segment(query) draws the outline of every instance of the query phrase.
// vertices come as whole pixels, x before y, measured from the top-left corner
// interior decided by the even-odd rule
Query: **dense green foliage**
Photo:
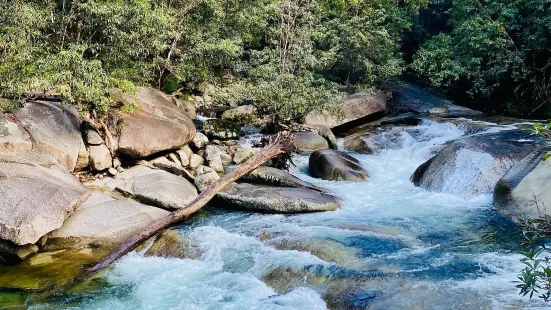
[[[522,261],[526,266],[519,277],[520,282],[517,286],[523,295],[529,295],[531,299],[535,293],[537,297],[541,298],[547,302],[551,300],[551,250],[545,245],[545,241],[551,237],[551,217],[547,216],[535,219],[521,220],[520,223],[525,239],[525,244],[524,257]]]
[[[65,101],[76,103],[84,103],[99,112],[106,112],[110,105],[109,93],[112,88],[130,89],[138,85],[149,85],[171,92],[199,93],[206,82],[215,85],[215,99],[219,101],[250,101],[264,110],[289,116],[307,111],[331,101],[345,90],[368,89],[402,72],[404,65],[399,48],[401,35],[411,24],[411,20],[426,3],[422,0],[404,2],[353,0],[126,0],[0,0],[0,91],[3,96],[11,97],[48,92],[60,93]],[[225,78],[230,75],[231,84]]]
[[[545,111],[549,114],[551,103],[551,3],[546,0],[523,0],[515,1],[493,0],[435,0],[426,11],[421,14],[412,33],[408,37],[407,44],[414,45],[409,52],[413,54],[411,67],[414,72],[425,79],[428,84],[443,88],[449,92],[461,95],[468,94],[480,104],[476,108],[521,115],[543,116]]]

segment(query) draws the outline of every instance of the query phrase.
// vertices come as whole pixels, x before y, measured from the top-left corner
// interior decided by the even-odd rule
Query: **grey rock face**
[[[94,193],[90,198],[75,211],[72,216],[67,219],[61,228],[53,232],[49,236],[50,239],[65,239],[70,242],[79,243],[99,243],[105,245],[116,245],[122,243],[135,234],[144,230],[156,220],[166,216],[168,212],[158,208],[141,204],[131,200],[124,199],[120,200],[116,200],[106,195],[99,193]]]
[[[198,195],[195,187],[187,180],[182,177],[174,175],[165,171],[150,169],[149,173],[142,173],[134,178],[125,178],[132,173],[132,168],[116,176],[116,178],[120,179],[128,179],[123,184],[117,186],[116,190],[126,194],[141,202],[157,206],[162,208],[171,210],[185,207],[190,202]],[[139,167],[141,171],[144,171],[143,167]]]
[[[252,183],[261,183],[275,185],[285,187],[294,187],[301,188],[299,187],[307,188],[318,191],[323,192],[325,190],[302,180],[285,171],[271,167],[261,166],[243,177],[242,179]]]
[[[32,244],[37,242],[41,237],[52,231],[61,227],[64,221],[89,195],[89,191],[86,189],[52,158],[47,156],[17,154],[16,156],[0,155],[0,239],[8,240],[18,245]]]
[[[25,107],[14,111],[14,114],[32,138],[33,144],[33,149],[39,152],[51,155],[70,172],[75,169],[83,141],[80,129],[80,122],[77,112],[58,103],[50,102],[37,101],[35,102],[28,102]]]
[[[112,166],[112,158],[109,149],[103,144],[101,145],[92,145],[89,147],[90,153],[90,164],[92,169],[96,171],[102,171],[107,169]]]
[[[365,94],[361,93],[349,96],[342,103],[335,105],[336,111],[323,110],[319,112],[312,112],[306,115],[304,119],[304,124],[310,126],[322,125],[331,128],[333,128],[367,116],[380,114],[382,116],[388,108],[388,96],[381,92],[374,95]]]
[[[336,197],[313,190],[304,188],[296,188],[265,186],[260,186],[244,183],[234,183],[222,191],[217,194],[217,197],[230,204],[245,209],[262,212],[277,213],[314,212],[319,211],[332,211],[340,207],[340,202]]]
[[[115,94],[114,97],[121,102],[128,102],[140,105],[140,110],[130,115],[123,117],[119,122],[120,131],[119,134],[119,153],[134,158],[143,158],[159,152],[178,149],[192,140],[196,132],[195,126],[190,118],[182,108],[177,106],[174,98],[154,89],[148,88],[140,88],[135,96],[119,95]]]
[[[516,163],[499,181],[496,185],[494,192],[494,205],[500,213],[515,220],[521,217],[528,218],[533,218],[540,217],[544,215],[551,215],[551,160],[543,160],[543,156],[550,150],[546,148],[534,151]]]
[[[302,132],[293,132],[295,139],[295,146],[298,152],[313,152],[322,149],[326,149],[330,147],[327,140],[316,132],[306,131]]]
[[[442,149],[433,157],[416,169],[411,178],[412,182],[416,185],[431,191],[446,192],[468,197],[484,194],[492,193],[496,184],[507,172],[513,166],[537,147],[534,143],[517,141],[528,135],[524,132],[518,131],[503,132],[469,137],[454,141]]]

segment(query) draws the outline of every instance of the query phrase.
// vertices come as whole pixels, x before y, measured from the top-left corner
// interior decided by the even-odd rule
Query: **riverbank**
[[[123,168],[109,176],[110,171],[86,174],[86,194],[92,194],[48,238],[35,245],[38,252],[12,267],[1,267],[3,279],[11,291],[22,290],[13,284],[28,285],[26,293],[9,294],[15,305],[25,303],[86,308],[168,308],[189,305],[220,307],[359,308],[369,305],[376,308],[415,307],[440,309],[451,302],[469,308],[484,308],[493,306],[544,307],[536,301],[517,298],[513,282],[519,269],[515,232],[504,230],[492,203],[493,187],[514,167],[539,148],[540,139],[521,129],[525,125],[512,122],[501,124],[467,120],[449,111],[464,111],[443,100],[439,106],[425,101],[418,111],[411,108],[383,118],[392,108],[380,109],[379,101],[354,99],[351,105],[355,108],[376,103],[379,108],[371,126],[336,143],[329,133],[311,124],[301,128],[303,154],[332,146],[346,152],[351,140],[360,146],[348,161],[358,164],[340,166],[344,154],[312,166],[309,155],[297,155],[291,173],[265,171],[248,181],[258,194],[250,195],[251,189],[233,188],[177,230],[176,238],[171,239],[172,251],[151,240],[145,248],[126,257],[112,269],[84,287],[58,300],[38,301],[27,291],[49,285],[46,275],[59,275],[58,269],[70,278],[66,261],[76,262],[72,273],[78,272],[79,263],[90,263],[115,243],[148,225],[147,220],[164,214],[202,189],[198,180],[213,180],[228,167],[241,161],[241,153],[254,153],[259,134],[234,139],[198,134],[189,139],[191,153],[184,147],[160,157],[147,158],[143,145],[123,148],[124,155],[146,158],[119,159]],[[290,215],[270,215],[265,212],[321,211],[314,207],[329,205],[336,211]],[[139,114],[139,128],[150,119],[163,119],[153,109],[152,116]],[[146,141],[158,146],[165,136],[152,132]],[[192,157],[203,159],[203,164],[192,170]],[[343,181],[350,175],[363,175],[365,180]],[[90,148],[93,134],[86,130],[84,138]],[[135,211],[134,222],[125,222],[129,210]],[[100,136],[95,145],[108,145],[107,139]],[[31,167],[40,171],[48,169],[39,163]],[[425,295],[433,286],[439,287],[430,297]],[[275,198],[275,189],[288,201]],[[113,137],[121,145],[122,134]],[[289,206],[306,207],[311,209],[289,209]],[[315,169],[317,176],[328,180],[311,177]],[[143,138],[143,132],[130,132]],[[62,276],[53,281],[67,281]],[[525,166],[526,175],[533,171]],[[139,166],[128,166],[138,160]],[[173,130],[185,130],[175,125]],[[408,100],[416,108],[415,100]]]

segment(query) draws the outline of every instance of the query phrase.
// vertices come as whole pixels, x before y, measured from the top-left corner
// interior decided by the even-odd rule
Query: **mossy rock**
[[[208,119],[203,124],[203,130],[207,136],[211,138],[222,139],[228,139],[237,138],[241,134],[241,130],[242,124],[237,121],[221,119]]]

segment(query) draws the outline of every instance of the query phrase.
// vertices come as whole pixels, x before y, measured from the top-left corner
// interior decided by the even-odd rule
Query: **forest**
[[[183,97],[204,92],[206,87],[215,88],[214,101],[220,103],[252,103],[262,111],[292,118],[336,100],[348,93],[378,89],[398,78],[409,79],[434,89],[477,109],[494,113],[530,117],[545,117],[551,110],[551,4],[545,0],[504,1],[450,0],[369,1],[365,0],[126,0],[0,0],[0,91],[13,105],[37,94],[57,94],[67,103],[81,105],[102,115],[113,105],[109,92],[117,88],[130,91],[137,86],[149,85]]]

